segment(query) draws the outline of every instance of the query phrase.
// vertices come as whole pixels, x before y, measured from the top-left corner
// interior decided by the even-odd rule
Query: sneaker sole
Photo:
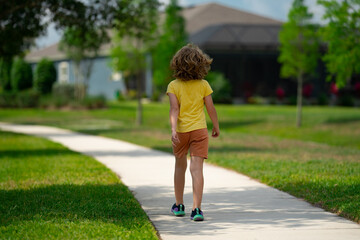
[[[180,216],[178,217],[183,216],[185,215],[185,212],[183,211],[179,211],[175,212],[172,210],[171,212],[176,216]]]
[[[192,220],[197,221],[203,221],[204,219],[205,218],[201,215],[195,215],[192,219],[191,217]]]

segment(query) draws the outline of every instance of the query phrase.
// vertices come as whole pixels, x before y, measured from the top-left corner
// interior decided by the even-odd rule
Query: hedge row
[[[51,93],[52,87],[56,80],[56,70],[52,62],[46,59],[42,59],[37,65],[37,66],[33,75],[31,66],[21,58],[17,58],[14,62],[8,61],[0,60],[0,87],[2,91],[9,92],[9,91],[16,92],[30,89],[34,87],[36,90],[42,94],[47,94]]]

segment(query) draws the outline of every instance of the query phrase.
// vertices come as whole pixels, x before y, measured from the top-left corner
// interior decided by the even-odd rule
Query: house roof
[[[42,49],[31,52],[27,55],[26,54],[25,60],[31,63],[39,62],[42,58],[47,58],[53,61],[57,61],[64,60],[68,59],[68,58],[65,53],[59,50],[59,43],[56,43]],[[108,56],[109,54],[109,50],[111,45],[110,43],[106,43],[100,47],[99,54],[97,55],[102,56]]]
[[[186,31],[190,34],[189,41],[201,46],[218,47],[222,44],[234,44],[238,46],[242,46],[248,44],[266,44],[277,42],[277,36],[278,31],[274,30],[280,28],[283,22],[225,6],[215,3],[208,3],[182,9],[186,24]],[[66,55],[58,49],[59,44],[57,43],[43,49],[31,52],[26,57],[27,62],[37,62],[46,57],[54,61],[67,59]],[[109,55],[110,43],[102,45],[99,56],[105,56]]]
[[[236,24],[259,25],[282,25],[281,21],[276,20],[258,15],[240,10],[232,8],[215,3],[210,3],[206,4],[203,4],[192,7],[186,8],[183,11],[183,15],[186,20],[186,30],[190,35],[209,26],[223,24]]]
[[[37,62],[41,60],[42,58],[47,57],[52,60],[55,61],[59,60],[66,59],[66,55],[62,52],[58,50],[59,44],[60,43],[55,43],[57,44],[54,44],[39,50],[33,51],[28,54],[27,54],[25,59],[29,62]]]
[[[207,27],[191,35],[189,40],[194,43],[205,49],[210,49],[214,50],[218,49],[225,50],[242,50],[253,49],[260,50],[277,49],[279,45],[279,41],[278,36],[282,25],[260,25],[238,24],[221,24]]]

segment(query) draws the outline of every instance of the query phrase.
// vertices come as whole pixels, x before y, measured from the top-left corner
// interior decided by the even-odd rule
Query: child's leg
[[[182,204],[184,203],[183,199],[185,180],[185,174],[187,166],[187,157],[186,155],[178,159],[176,156],[175,170],[174,177],[174,188],[176,201],[176,205]]]
[[[203,164],[204,158],[200,157],[192,156],[191,159],[190,167],[190,171],[192,176],[193,196],[193,209],[197,208],[201,209],[201,205],[203,192],[204,181],[203,174]]]

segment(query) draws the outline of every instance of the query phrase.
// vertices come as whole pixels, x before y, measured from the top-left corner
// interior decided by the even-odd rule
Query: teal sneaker
[[[185,214],[185,206],[182,204],[176,205],[176,204],[175,202],[171,209],[171,212],[176,216],[184,216]]]
[[[196,208],[192,211],[191,216],[191,220],[198,221],[203,221],[204,219],[203,212],[199,209],[201,208]]]

